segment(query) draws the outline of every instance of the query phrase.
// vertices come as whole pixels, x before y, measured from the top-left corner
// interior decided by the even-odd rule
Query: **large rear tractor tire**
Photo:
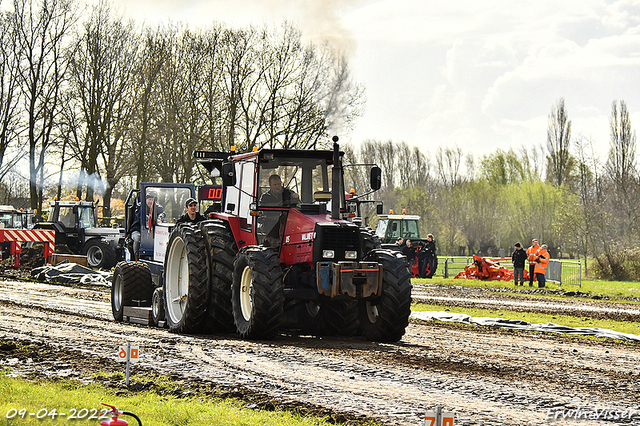
[[[242,249],[238,254],[234,263],[232,293],[232,303],[235,322],[237,330],[242,338],[251,339],[273,339],[278,333],[283,317],[284,297],[281,267],[277,252],[265,247],[251,246]]]
[[[207,310],[206,326],[209,332],[216,333],[230,333],[236,331],[232,305],[232,294],[233,264],[238,251],[232,232],[226,223],[218,219],[202,221],[199,225],[204,237],[209,261],[208,279],[209,283],[209,298]]]
[[[182,224],[175,227],[170,236],[167,245],[163,278],[163,288],[165,307],[165,317],[168,328],[173,332],[182,333],[195,333],[199,331],[206,317],[206,312],[208,297],[208,280],[207,276],[208,262],[204,239],[201,230],[186,224]]]
[[[112,267],[116,264],[116,254],[114,249],[107,243],[98,239],[94,239],[87,242],[82,251],[87,259],[87,265],[92,268],[110,269]]]
[[[153,290],[153,285],[150,271],[147,265],[143,262],[119,262],[115,268],[112,281],[111,294],[111,301],[113,316],[116,321],[123,321],[123,306],[141,306],[146,307],[151,306]]]
[[[379,298],[368,300],[361,300],[360,305],[360,322],[363,334],[365,338],[372,341],[387,342],[399,341],[405,333],[410,314],[411,296],[412,285],[410,280],[411,272],[405,257],[399,252],[382,249],[376,249],[369,254],[366,260],[376,261],[382,264],[383,272],[382,294]]]

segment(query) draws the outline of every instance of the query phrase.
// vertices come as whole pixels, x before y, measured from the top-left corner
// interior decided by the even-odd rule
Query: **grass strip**
[[[522,320],[533,324],[542,323],[544,324],[549,323],[572,327],[585,327],[602,328],[624,333],[640,335],[640,323],[627,321],[619,321],[608,319],[598,319],[565,315],[537,313],[495,309],[485,309],[458,307],[453,307],[431,304],[416,303],[412,304],[412,311],[444,311],[452,313],[460,313],[469,315],[473,317],[480,317],[503,318],[513,320]]]
[[[598,280],[582,280],[582,286],[568,285],[560,285],[557,283],[547,281],[546,290],[551,291],[560,289],[567,291],[585,293],[590,297],[599,296],[607,298],[611,301],[620,301],[618,299],[636,299],[640,300],[640,282],[634,282],[610,281]],[[503,291],[506,289],[537,289],[537,284],[530,288],[526,283],[524,287],[514,287],[513,281],[489,281],[473,279],[464,279],[446,278],[435,276],[430,279],[412,278],[412,282],[426,284],[458,287],[492,289]]]
[[[249,425],[297,426],[316,425],[323,426],[337,423],[329,422],[325,417],[305,416],[291,411],[267,411],[248,408],[243,403],[233,399],[206,398],[194,396],[179,398],[147,391],[124,395],[122,390],[118,391],[106,388],[96,383],[86,384],[71,380],[47,380],[38,383],[8,376],[9,370],[0,371],[0,424],[13,425],[58,425],[71,423],[77,425],[98,425],[101,421],[97,419],[103,407],[100,402],[116,406],[121,410],[131,412],[141,418],[144,426],[165,425],[195,426],[226,425],[230,426]],[[137,425],[137,421],[128,415],[120,417],[133,426]],[[20,410],[25,410],[22,418]],[[70,418],[73,414],[77,418]],[[89,419],[92,414],[96,415]]]

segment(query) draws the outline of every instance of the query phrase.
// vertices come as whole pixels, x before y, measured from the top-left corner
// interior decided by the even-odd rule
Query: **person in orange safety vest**
[[[545,275],[550,256],[547,250],[547,245],[543,244],[536,252],[536,262],[534,271],[535,273],[539,288],[545,287],[546,279]]]
[[[533,282],[535,273],[534,273],[536,262],[536,253],[539,248],[538,239],[532,239],[532,244],[527,250],[527,259],[529,263],[529,286],[533,286]]]

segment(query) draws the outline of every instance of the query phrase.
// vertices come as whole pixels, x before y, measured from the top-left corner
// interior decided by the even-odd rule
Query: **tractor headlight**
[[[323,250],[323,258],[328,259],[333,259],[335,255],[334,250]]]
[[[346,251],[345,254],[345,258],[348,259],[353,260],[357,259],[357,251]]]

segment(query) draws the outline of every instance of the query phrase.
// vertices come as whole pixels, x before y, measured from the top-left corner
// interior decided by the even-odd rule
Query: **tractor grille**
[[[323,250],[333,250],[335,254],[333,261],[341,261],[346,259],[345,254],[346,251],[355,251],[360,253],[360,244],[358,227],[350,225],[332,223],[328,224],[316,224],[316,237],[314,241],[314,261],[322,261],[322,254]]]

